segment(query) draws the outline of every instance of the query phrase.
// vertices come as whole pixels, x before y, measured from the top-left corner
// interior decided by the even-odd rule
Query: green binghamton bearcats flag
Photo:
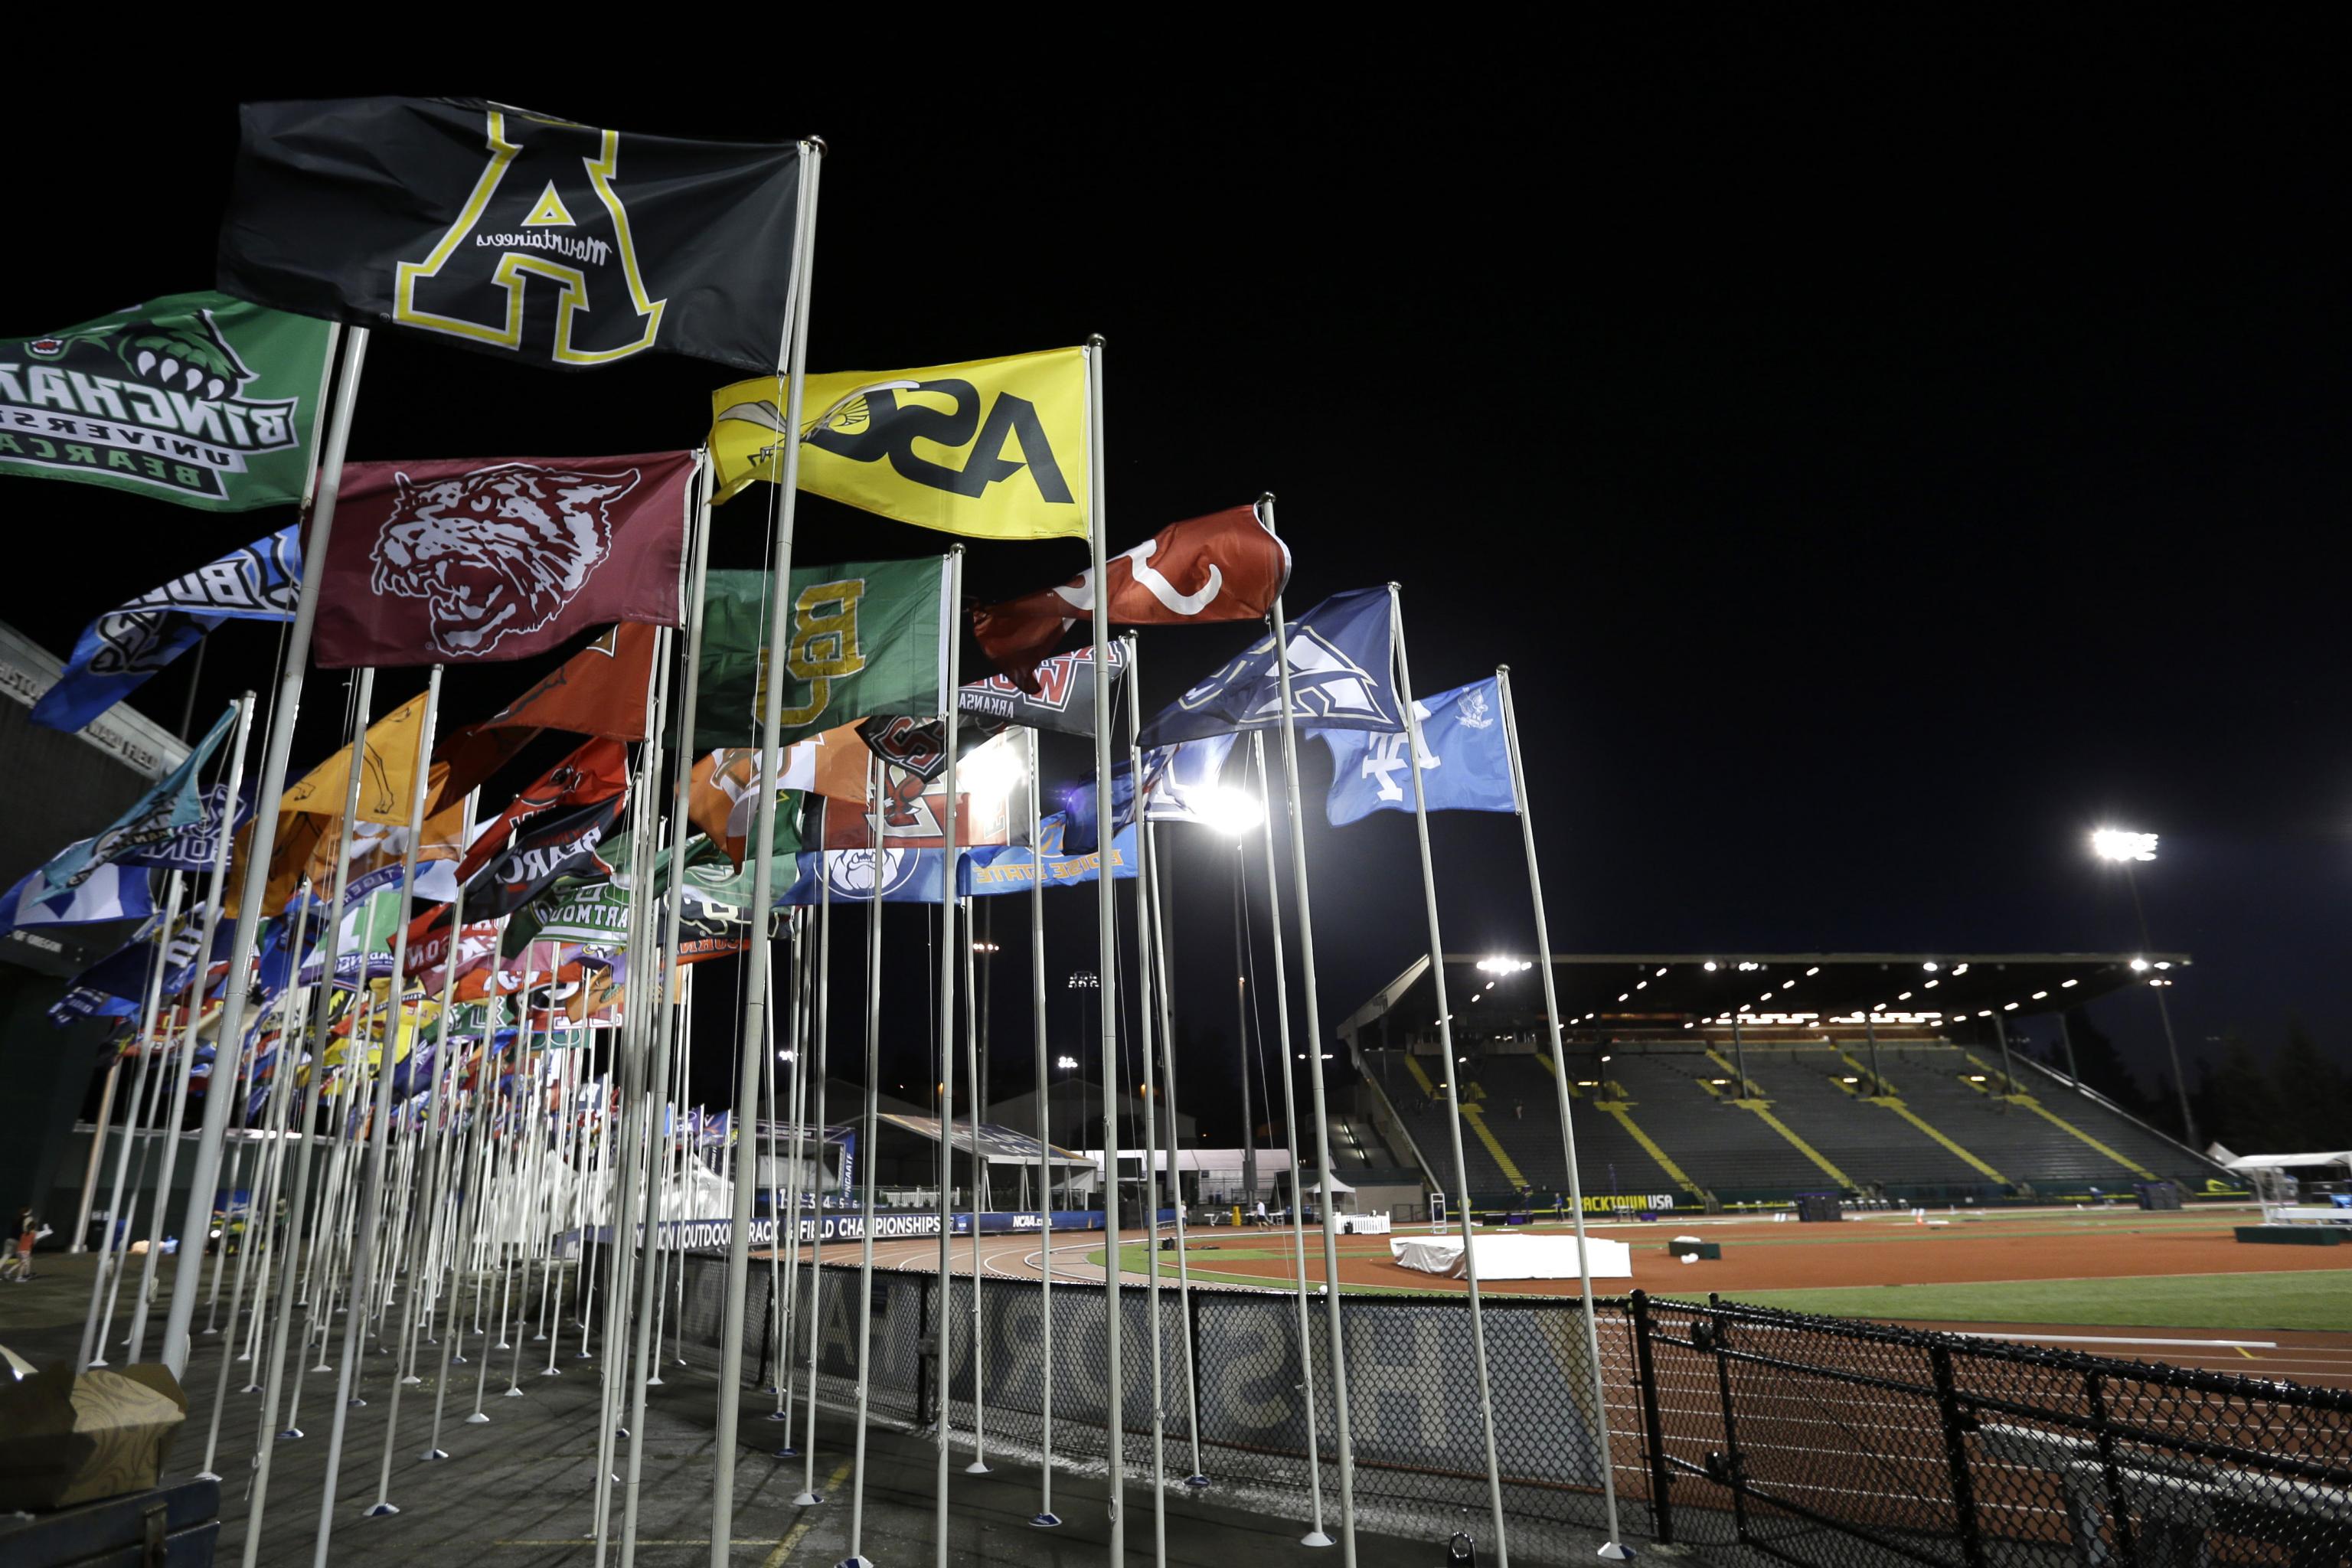
[[[310,458],[331,329],[327,323],[257,307],[216,292],[165,296],[95,321],[29,338],[0,338],[0,474],[75,479],[165,499],[208,510],[234,511],[300,501]]]
[[[794,568],[782,732],[785,741],[870,716],[934,716],[942,711],[948,637],[956,623],[941,612],[948,579],[947,557]],[[762,680],[769,639],[763,608],[773,577],[760,571],[708,572],[695,745],[698,752],[759,743],[764,698]]]

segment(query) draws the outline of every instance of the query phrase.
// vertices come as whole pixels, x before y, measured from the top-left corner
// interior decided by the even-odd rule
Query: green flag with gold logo
[[[782,735],[785,742],[868,716],[935,716],[943,711],[948,642],[956,626],[947,600],[948,558],[931,557],[797,568],[792,574]],[[755,571],[710,571],[707,575],[695,746],[698,752],[760,742],[773,575]]]

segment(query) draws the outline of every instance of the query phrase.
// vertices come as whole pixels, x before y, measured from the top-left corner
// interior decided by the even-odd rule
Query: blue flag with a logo
[[[82,631],[58,679],[44,693],[30,713],[32,722],[60,731],[77,731],[125,698],[228,618],[291,621],[302,578],[299,525],[290,525],[137,597],[100,616]]]
[[[134,858],[169,842],[204,818],[204,793],[198,785],[198,774],[225,741],[237,716],[234,703],[182,762],[110,826],[92,838],[77,841],[51,859],[40,871],[46,894],[76,889],[103,866],[119,862],[139,866],[147,863]]]
[[[1423,795],[1429,810],[1517,811],[1498,683],[1492,678],[1415,701],[1422,739],[1421,770]],[[1319,728],[1315,732],[1328,744],[1334,763],[1334,778],[1328,801],[1328,820],[1335,826],[1355,822],[1375,810],[1413,810],[1412,760],[1405,731],[1371,731]]]
[[[1402,726],[1394,687],[1390,594],[1382,588],[1351,591],[1328,598],[1286,626],[1293,716],[1301,727],[1386,731]],[[1278,727],[1281,721],[1280,677],[1274,659],[1274,639],[1271,632],[1191,689],[1144,727],[1139,740],[1147,747],[1222,734]]]

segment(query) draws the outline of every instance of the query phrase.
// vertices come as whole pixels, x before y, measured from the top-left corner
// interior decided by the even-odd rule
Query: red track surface
[[[1882,1215],[1814,1227],[1753,1220],[1593,1226],[1591,1234],[1633,1244],[1633,1278],[1595,1282],[1612,1296],[1637,1287],[1661,1296],[1693,1298],[1706,1293],[1844,1286],[2277,1272],[2352,1268],[2352,1249],[2248,1246],[2235,1243],[2230,1228],[2249,1216],[2232,1211],[2191,1218],[2075,1224],[2064,1214],[2031,1216],[1996,1213],[1932,1227]],[[2242,1331],[1976,1322],[1927,1325],[2110,1356],[2352,1388],[2352,1334],[2247,1328]],[[1259,1278],[1276,1289],[1290,1279],[1290,1260],[1230,1256],[1240,1251],[1287,1250],[1287,1235],[1218,1229],[1192,1230],[1192,1268],[1223,1276]],[[1348,1283],[1426,1289],[1463,1289],[1463,1286],[1395,1266],[1385,1237],[1349,1237],[1339,1243],[1340,1276]],[[1035,1279],[1041,1267],[1037,1237],[982,1237],[980,1266],[992,1276]],[[1056,1233],[1055,1276],[1100,1279],[1101,1270],[1082,1261],[1105,1245],[1101,1233]],[[935,1268],[939,1244],[933,1239],[877,1243],[877,1263],[898,1268]],[[1664,1251],[1667,1238],[1683,1233],[1723,1243],[1724,1258],[1683,1266]],[[1487,1287],[1492,1291],[1554,1295],[1574,1292],[1573,1281],[1510,1281]],[[957,1272],[971,1268],[972,1243],[959,1239],[952,1247]],[[1309,1281],[1323,1279],[1317,1237],[1307,1247]],[[828,1247],[827,1262],[855,1264],[856,1247]],[[1163,1256],[1162,1284],[1174,1284],[1173,1258]]]

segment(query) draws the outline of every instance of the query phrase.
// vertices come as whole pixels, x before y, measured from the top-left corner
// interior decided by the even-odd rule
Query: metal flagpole
[[[1169,1183],[1171,1189],[1181,1322],[1192,1325],[1187,1235],[1187,1205],[1182,1187],[1173,1016],[1173,977],[1170,961],[1170,926],[1173,906],[1172,881],[1158,851],[1156,832],[1146,811],[1139,808],[1139,835],[1142,844],[1142,894],[1151,905],[1150,945],[1158,976],[1159,1031],[1162,1079],[1159,1087],[1165,1099],[1169,1126]],[[1192,1464],[1184,1484],[1196,1489],[1211,1484],[1202,1466],[1198,1392],[1192,1333],[1181,1334],[1186,1414]],[[1128,638],[1130,662],[1135,658],[1134,638]]]
[[[446,1185],[436,1203],[436,1217],[449,1221],[446,1237],[448,1249],[449,1308],[428,1444],[418,1458],[426,1463],[447,1458],[439,1444],[453,1353],[464,1332],[457,1290],[462,1273],[457,1236],[467,1209],[479,1210],[474,1201],[479,1184],[467,1179],[455,1214],[440,1214],[446,1205]],[[464,903],[462,885],[451,901],[452,945],[443,970],[440,1043],[443,1058],[451,1058],[449,1030],[455,978],[462,956]],[[480,1094],[477,1090],[465,1125],[447,1137],[450,1173],[462,1180],[479,1121]],[[441,1064],[451,1074],[452,1117],[465,1105],[454,1098],[461,1093],[462,1048],[456,1058]],[[461,817],[460,848],[470,839],[478,790],[468,793]],[[428,1343],[432,1336],[432,1312],[428,1307],[426,1331]],[[496,946],[494,938],[490,960],[495,973]],[[441,1270],[437,1265],[434,1273],[437,1283]]]
[[[1522,826],[1550,1047],[1556,1079],[1571,1213],[1579,1258],[1579,1277],[1608,1530],[1607,1540],[1597,1553],[1605,1560],[1622,1561],[1633,1557],[1620,1525],[1605,1387],[1603,1384],[1575,1134],[1570,1117],[1571,1100],[1528,797],[1517,728],[1507,665],[1496,671],[1514,800]]]
[[[156,948],[138,1041],[139,1064],[126,1105],[122,1141],[118,1150],[110,1196],[79,1348],[74,1364],[77,1370],[103,1364],[99,1322],[100,1304],[107,1293],[110,1260],[114,1278],[120,1276],[123,1253],[114,1244],[119,1232],[126,1247],[129,1239],[123,1215],[125,1187],[130,1157],[138,1140],[150,1071],[159,1056],[154,1037],[174,925],[179,919],[184,874],[175,870],[168,874],[164,917],[156,934]],[[135,1191],[130,1202],[136,1205]]]
[[[599,1425],[600,1457],[594,1531],[600,1565],[609,1546],[616,1423],[625,1419],[631,1476],[641,1473],[642,1403],[650,1313],[641,1311],[633,1324],[628,1306],[634,1290],[645,1307],[639,1275],[650,1282],[661,1217],[662,1171],[655,1158],[653,1110],[664,1087],[646,1035],[658,1030],[654,1010],[666,1003],[673,942],[657,948],[651,894],[656,884],[659,826],[658,797],[669,686],[670,630],[659,628],[646,692],[646,728],[632,805],[636,817],[627,955],[629,984],[614,1051],[623,1095],[619,1110],[625,1138],[619,1179],[605,1205],[612,1240]],[[636,1493],[631,1489],[624,1500],[625,1524],[632,1520]],[[642,1186],[645,1218],[640,1230],[635,1219]],[[682,900],[683,889],[673,886],[673,903]]]
[[[1166,1562],[1165,1400],[1158,1225],[1160,1194],[1154,1040],[1156,1017],[1151,960],[1154,926],[1150,893],[1152,867],[1142,821],[1145,814],[1144,776],[1139,740],[1139,723],[1134,637],[1122,637],[1129,670],[1128,749],[1140,863],[1136,889],[1138,1018],[1143,1083],[1145,1163],[1146,1322],[1150,1343],[1151,1405],[1150,1422],[1154,1563]],[[1097,862],[1100,885],[1113,889],[1117,820],[1110,800],[1098,802]],[[1116,1244],[1108,1254],[1116,1267]]]
[[[791,267],[792,291],[781,460],[772,550],[774,591],[770,599],[770,628],[754,823],[754,870],[751,904],[752,937],[744,958],[743,1062],[734,1106],[738,1123],[757,1101],[759,1064],[753,1047],[766,1037],[764,1016],[770,1005],[768,932],[773,890],[773,841],[783,693],[791,634],[791,578],[815,223],[824,143],[811,140],[801,142],[801,185]],[[757,1170],[746,1171],[739,1157],[735,1177],[720,1344],[709,1554],[710,1568],[729,1568],[741,1389],[742,1334],[748,1279],[752,1188]]]
[[[161,1124],[165,1091],[173,1069],[173,1038],[178,1028],[173,1016],[184,1005],[167,1001],[153,1046],[157,1059],[152,1084],[143,1103],[136,1111],[139,1147],[137,1160],[131,1172],[116,1267],[106,1289],[104,1316],[100,1319],[89,1366],[107,1366],[104,1353],[118,1308],[121,1288],[130,1269],[128,1248],[131,1237],[131,1222],[137,1217],[140,1193],[146,1189],[153,1144],[166,1134]],[[148,1226],[150,1246],[161,1239],[158,1225],[160,1205],[151,1202]],[[119,1346],[129,1346],[129,1335]]]
[[[379,1227],[378,1205],[383,1194],[390,1127],[398,1104],[393,1077],[398,1053],[405,989],[404,968],[409,924],[406,916],[429,792],[429,766],[441,687],[441,666],[431,667],[414,765],[407,824],[408,839],[398,882],[401,918],[395,930],[392,971],[386,982],[384,1039],[376,1073],[377,1102],[364,1181],[358,1235],[352,1249],[349,1303],[324,1473],[319,1524],[314,1545],[314,1568],[326,1568],[338,1488],[340,1459],[359,1367],[359,1338],[364,1317],[372,1307]],[[355,1037],[355,1071],[365,1074],[366,1040]],[[399,1511],[382,1497],[364,1514],[375,1518]],[[392,1395],[395,1410],[400,1388],[395,1373]]]
[[[949,1481],[951,1456],[949,1386],[951,1367],[952,1232],[954,1008],[956,986],[954,896],[958,865],[956,747],[958,735],[961,636],[959,625],[963,545],[957,544],[949,551],[942,584],[942,650],[947,666],[941,690],[943,749],[942,878],[940,906],[943,939],[940,951],[938,1035],[940,1082],[940,1185],[938,1197],[940,1309],[935,1319],[938,1414],[935,1517],[935,1561],[938,1568],[947,1568],[949,1558]],[[878,821],[874,845],[878,864],[884,847]],[[976,1173],[979,1151],[973,1152]]]
[[[703,630],[701,607],[707,574],[713,479],[711,458],[707,449],[700,454],[689,572],[677,745],[671,792],[673,806],[668,897],[664,910],[653,1064],[647,1079],[652,1094],[667,1096],[673,1043],[677,1037],[677,1008],[671,991],[681,972],[671,968],[680,940],[688,837],[688,827]],[[630,1451],[624,1489],[621,1568],[634,1568],[642,1473],[645,1392],[648,1379],[658,1380],[658,1346],[654,1326],[659,1284],[661,1208],[657,1194],[651,1204],[646,1243],[650,1252],[641,1282],[634,1360],[647,1372],[632,1385],[629,1420]],[[667,630],[658,638],[656,662],[666,672],[670,638]],[[653,887],[651,875],[639,877],[640,898]]]
[[[1102,1188],[1106,1233],[1105,1314],[1108,1370],[1105,1392],[1108,1474],[1108,1563],[1115,1568],[1125,1563],[1124,1488],[1125,1480],[1121,1327],[1122,1305],[1118,1215],[1118,1034],[1116,917],[1113,878],[1104,874],[1097,879],[1097,926],[1101,1070],[1104,1086]],[[1099,843],[1101,822],[1113,816],[1110,683],[1108,678],[1105,486],[1102,394],[1105,340],[1097,334],[1087,343],[1087,456],[1089,500],[1088,529],[1094,606],[1090,620],[1095,682],[1095,768]]]
[[[1261,802],[1261,826],[1268,888],[1270,939],[1279,1056],[1282,1065],[1285,1125],[1292,1176],[1291,1225],[1295,1268],[1298,1345],[1313,1510],[1312,1529],[1300,1543],[1313,1548],[1335,1544],[1324,1525],[1308,1310],[1297,1123],[1281,905],[1271,811],[1263,809],[1270,802],[1262,731],[1249,736],[1252,762]],[[1250,1068],[1244,1045],[1243,1069],[1245,1080]],[[1246,901],[1238,913],[1246,916]]]
[[[265,1161],[260,1178],[255,1181],[248,1198],[246,1242],[239,1251],[239,1264],[230,1305],[229,1334],[223,1346],[200,1477],[219,1478],[213,1468],[228,1389],[229,1368],[236,1359],[228,1341],[236,1338],[237,1316],[243,1307],[249,1259],[270,1237],[274,1215],[276,1161]],[[281,1025],[279,1068],[285,1078],[274,1084],[266,1128],[269,1137],[265,1148],[269,1154],[280,1154],[291,1074],[284,1070],[287,1044],[293,1037],[293,1028]],[[292,926],[289,953],[294,971],[280,1002],[290,1026],[292,1004],[299,1000],[299,973],[308,912],[307,900],[298,904]],[[258,1316],[259,1292],[275,1252],[263,1258],[263,1273],[256,1278],[256,1320]],[[265,1198],[270,1206],[260,1206]]]
[[[1040,1226],[1040,1361],[1043,1376],[1040,1437],[1041,1489],[1039,1510],[1030,1521],[1037,1528],[1056,1528],[1062,1523],[1052,1509],[1053,1447],[1052,1405],[1054,1366],[1052,1339],[1053,1213],[1049,1103],[1050,1093],[1043,911],[1045,874],[1040,804],[1042,786],[1036,731],[1024,731],[1026,744],[1028,839],[1031,847],[1030,943],[1037,1131]],[[1103,679],[1098,666],[1095,679]]]
[[[1297,896],[1307,1047],[1319,1180],[1326,1186],[1319,1207],[1322,1229],[1328,1342],[1335,1398],[1335,1433],[1341,1509],[1341,1544],[1344,1563],[1354,1568],[1356,1522],[1349,1391],[1347,1375],[1338,1265],[1336,1219],[1328,1186],[1330,1157],[1309,888],[1307,879],[1288,638],[1282,602],[1277,595],[1273,611],[1275,655],[1281,706],[1280,723],[1294,882]],[[1269,531],[1274,530],[1274,496],[1268,492],[1259,502]],[[1300,1197],[1298,1173],[1293,1164],[1293,1201]]]
[[[369,339],[369,329],[351,326],[343,342],[344,356],[319,474],[296,615],[288,638],[258,788],[236,931],[232,942],[229,974],[241,980],[251,962],[275,848],[278,814],[272,806],[283,795],[357,392]],[[229,1108],[226,1096],[208,1096],[182,1234],[201,1234],[209,1213]],[[176,1378],[184,1371],[190,1321],[201,1265],[201,1248],[182,1250],[163,1339],[163,1362]],[[247,986],[229,984],[224,996],[215,1072],[232,1075],[241,1049]]]
[[[824,1194],[826,1088],[828,1075],[831,876],[820,875],[818,881],[817,930],[814,949],[812,1035],[815,1054],[813,1079],[815,1089],[814,1114],[816,1201],[812,1227],[808,1287],[809,1307],[803,1487],[792,1501],[798,1509],[814,1506],[824,1500],[814,1491],[817,1404],[817,1378],[822,1338],[822,1251],[826,1222]],[[797,1231],[799,1214],[796,1209],[793,1221]]]
[[[102,1088],[100,1104],[95,1120],[93,1135],[78,1202],[77,1220],[68,1249],[70,1254],[79,1254],[88,1250],[86,1239],[121,1074],[121,1058],[119,1047],[112,1056]]]
[[[215,1162],[209,1166],[200,1160],[183,1223],[163,1358],[175,1379],[184,1376],[188,1348],[188,1327],[201,1283],[201,1266],[213,1208],[213,1187],[229,1102],[234,1099],[240,1042],[229,1034],[229,997],[242,997],[250,944],[236,945],[223,985],[224,1003],[204,1121]],[[159,1244],[163,1236],[161,1221],[168,1206],[202,1015],[208,957],[217,932],[234,835],[225,829],[217,837],[206,897],[205,931],[190,981],[185,1044],[163,1129],[166,1135],[152,1210]],[[234,803],[241,787],[254,703],[254,694],[247,691],[236,701],[238,715],[227,775],[227,800]],[[160,1244],[146,1253],[131,1323],[130,1363],[140,1361]],[[241,915],[240,931],[248,923]]]
[[[878,1124],[881,931],[883,882],[878,863],[868,904],[866,968],[866,1024],[864,1061],[865,1085],[857,1157],[865,1176],[861,1226],[860,1304],[853,1331],[857,1335],[853,1465],[855,1472],[846,1555],[837,1568],[873,1568],[862,1552],[862,1530],[866,1475],[866,1452],[874,1341],[872,1331],[874,1248],[877,1166],[873,1155]],[[879,753],[868,760],[866,804],[871,844],[880,844],[883,824]],[[820,849],[820,874],[830,879],[832,873],[828,853]]]
[[[973,1457],[966,1473],[989,1474],[984,1453],[984,1323],[981,1274],[981,1215],[984,1206],[985,1176],[981,1141],[982,1101],[978,1039],[980,996],[975,978],[977,933],[972,919],[973,900],[967,896],[961,900],[964,917],[962,953],[963,986],[966,1003],[965,1051],[968,1086],[971,1091],[970,1124],[972,1144],[973,1187],[967,1207],[970,1217],[972,1293],[971,1351],[973,1394]]]
[[[1388,586],[1398,700],[1405,724],[1422,874],[1437,1027],[1446,1063],[1445,1082],[1454,1178],[1465,1198],[1459,1208],[1473,1355],[1482,1425],[1487,1484],[1497,1567],[1508,1568],[1507,1546],[1473,1220],[1461,1127],[1458,1065],[1454,1055],[1425,797],[1422,731],[1412,689],[1402,619],[1400,586],[1392,581]]]
[[[361,668],[354,694],[345,794],[338,826],[337,848],[320,950],[321,974],[315,999],[312,1060],[299,1124],[302,1142],[297,1152],[295,1185],[286,1232],[287,1255],[281,1268],[264,1392],[242,1563],[243,1568],[256,1568],[276,1442],[300,1438],[289,1408],[288,1427],[277,1428],[279,1393],[285,1386],[285,1361],[298,1303],[298,1289],[332,1222],[331,1194],[320,1195],[320,1221],[314,1226],[298,1268],[297,1252],[312,1198],[311,1165],[315,1150],[317,1117],[326,1077],[324,1058],[341,945],[342,906],[347,891],[359,795],[364,774],[365,739],[373,700],[373,668]],[[290,1019],[288,1050],[299,1056],[302,1038],[299,1016]],[[296,952],[296,979],[300,977],[300,953]]]

